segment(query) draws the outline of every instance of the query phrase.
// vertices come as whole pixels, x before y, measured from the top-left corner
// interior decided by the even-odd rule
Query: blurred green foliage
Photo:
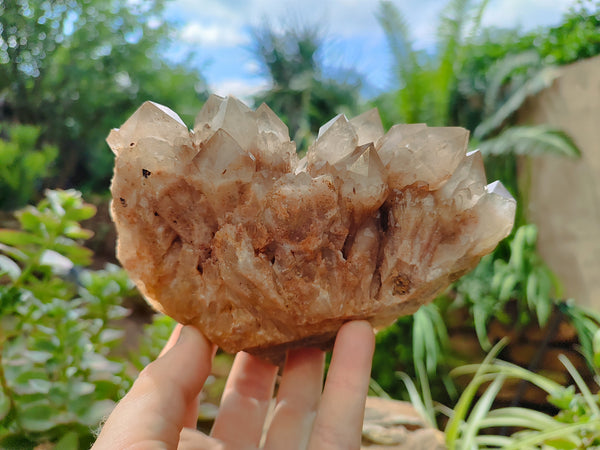
[[[525,33],[515,29],[482,28],[476,36],[466,44],[461,64],[457,68],[456,83],[453,90],[450,105],[451,110],[449,123],[461,125],[473,130],[500,105],[504,103],[516,86],[521,86],[532,74],[532,70],[568,64],[600,54],[600,3],[596,0],[577,0],[563,18],[560,24],[554,27],[541,28]]]
[[[360,79],[357,74],[346,71],[342,78],[330,79],[324,75],[324,68],[318,54],[323,45],[322,34],[317,27],[291,27],[282,32],[276,31],[270,24],[266,24],[253,30],[253,43],[252,50],[262,72],[268,77],[271,84],[271,88],[253,97],[256,106],[264,102],[285,122],[289,129],[291,138],[295,141],[299,151],[305,151],[312,142],[320,127],[341,112],[352,116],[358,112],[360,103]]]
[[[102,191],[107,187],[113,160],[103,141],[109,129],[119,125],[146,99],[161,102],[178,111],[189,125],[204,98],[204,82],[196,70],[166,61],[172,27],[164,18],[165,0],[138,2],[123,0],[16,0],[0,4],[0,122],[6,123],[0,143],[0,208],[13,208],[32,200],[45,177],[55,175],[55,184]],[[0,448],[32,448],[41,443],[57,443],[59,448],[86,448],[93,439],[92,430],[127,388],[135,371],[121,358],[111,356],[124,335],[113,322],[125,316],[122,300],[132,294],[132,285],[123,271],[110,265],[104,270],[87,270],[93,254],[79,243],[91,235],[78,224],[95,213],[75,191],[48,191],[44,200],[17,213],[20,230],[0,230]],[[413,42],[409,25],[392,2],[380,2],[379,21],[385,32],[395,64],[396,89],[374,100],[387,126],[397,122],[426,122],[432,125],[461,125],[477,133],[490,176],[506,182],[514,195],[519,194],[514,155],[549,153],[577,156],[578,150],[561,130],[512,126],[519,106],[554,81],[557,66],[600,54],[600,2],[579,0],[558,26],[524,33],[518,30],[482,29],[479,23],[488,1],[450,0],[439,18],[437,46],[433,52],[418,51]],[[448,295],[379,333],[372,373],[382,387],[397,398],[405,395],[396,372],[402,369],[415,379],[424,393],[426,379],[435,380],[428,398],[455,394],[449,378],[448,337],[445,319],[450,307],[466,307],[482,346],[488,348],[487,325],[491,319],[511,321],[504,308],[508,302],[518,302],[517,326],[535,318],[543,325],[556,306],[577,326],[584,353],[591,362],[600,359],[599,316],[566,302],[556,304],[558,285],[535,251],[535,229],[529,225],[520,227],[471,273],[454,284]],[[282,33],[268,26],[254,30],[254,54],[272,87],[255,97],[256,104],[265,101],[286,123],[300,148],[306,148],[322,124],[341,111],[353,115],[361,111],[360,79],[350,72],[335,79],[328,78],[318,54],[323,43],[317,28],[292,28]],[[138,370],[157,356],[172,330],[173,320],[159,315],[146,327],[132,361]],[[566,388],[552,402],[566,411],[564,423],[574,422],[574,413],[589,419],[595,410],[590,398]],[[456,417],[467,418],[470,402],[460,403]],[[458,424],[453,437],[464,436]]]
[[[43,141],[58,146],[59,154],[55,185],[83,187],[102,191],[106,189],[112,172],[113,158],[104,141],[109,129],[119,126],[146,99],[169,105],[189,121],[200,107],[204,83],[198,72],[182,64],[175,64],[164,59],[168,53],[171,27],[163,17],[165,0],[134,2],[123,0],[15,0],[0,3],[0,93],[0,121],[32,124],[41,128]]]
[[[437,299],[433,306],[423,308],[412,317],[402,318],[394,325],[378,335],[378,351],[374,363],[374,376],[381,386],[395,396],[407,395],[405,389],[398,385],[396,371],[401,370],[418,380],[426,379],[422,372],[435,381],[432,388],[438,398],[453,394],[454,389],[447,376],[450,363],[445,320],[448,308],[467,307],[474,330],[483,348],[490,349],[486,327],[493,318],[513,323],[516,328],[536,317],[543,327],[554,307],[565,309],[578,328],[581,342],[589,349],[590,335],[598,325],[588,314],[557,301],[561,295],[557,281],[538,255],[535,246],[537,229],[528,223],[522,206],[527,204],[526,177],[517,178],[517,156],[557,155],[577,158],[581,153],[567,134],[548,126],[514,126],[514,113],[530,98],[549,86],[559,73],[556,65],[572,62],[583,56],[592,56],[600,52],[594,43],[600,39],[600,4],[582,0],[568,12],[559,26],[523,34],[519,30],[479,29],[481,15],[487,5],[486,1],[450,0],[439,17],[438,44],[433,55],[414,49],[409,25],[398,8],[391,2],[381,1],[379,20],[386,34],[396,66],[398,89],[374,100],[388,123],[401,121],[464,126],[475,132],[472,148],[480,148],[485,158],[488,179],[500,179],[517,199],[519,207],[514,232],[491,255],[484,257],[476,269],[455,283],[448,295]],[[517,319],[508,316],[506,309],[509,302],[517,304]]]
[[[83,202],[77,191],[46,191],[46,197],[36,207],[30,206],[16,213],[20,226],[19,230],[0,229],[0,448],[31,448],[45,442],[57,443],[58,448],[71,449],[88,448],[94,438],[93,431],[131,384],[124,362],[111,357],[112,350],[122,342],[123,331],[115,326],[115,321],[124,318],[128,312],[122,305],[124,298],[133,294],[133,285],[123,270],[113,265],[97,271],[84,268],[91,262],[91,252],[78,243],[92,234],[78,223],[94,215],[96,208]]]
[[[481,364],[458,367],[451,373],[455,376],[473,374],[472,378],[453,409],[443,408],[449,419],[444,430],[448,449],[540,449],[597,449],[600,445],[600,396],[591,392],[598,389],[598,377],[595,386],[590,388],[572,362],[564,354],[557,357],[570,375],[569,385],[564,386],[550,378],[507,362],[495,359],[506,342],[500,341],[490,352]],[[558,409],[554,415],[528,408],[511,406],[494,408],[494,400],[505,382],[511,378],[528,382],[547,393],[548,402]],[[597,363],[600,347],[594,346],[595,357],[589,361],[596,374],[600,374],[600,367]],[[594,342],[600,342],[600,329],[596,328]],[[426,404],[413,393],[413,397],[418,404]]]
[[[499,247],[491,254],[483,257],[476,269],[455,282],[444,295],[439,297],[434,303],[425,306],[412,316],[400,318],[394,325],[377,334],[378,351],[373,362],[373,376],[384,390],[395,396],[405,396],[405,388],[398,383],[397,371],[401,370],[413,378],[434,380],[432,388],[437,399],[452,398],[457,390],[448,376],[454,360],[448,345],[449,339],[447,325],[444,319],[452,309],[466,308],[470,321],[463,326],[471,327],[483,350],[490,350],[492,345],[488,339],[488,325],[493,320],[518,328],[524,327],[536,318],[540,328],[545,326],[553,310],[558,307],[561,293],[559,282],[536,252],[537,228],[530,224],[518,228],[505,245]],[[516,306],[516,313],[509,313],[508,302]],[[419,374],[420,369],[427,374]],[[587,339],[582,333],[582,340]]]
[[[468,54],[466,50],[480,28],[481,18],[487,4],[486,0],[449,0],[439,16],[435,51],[431,53],[417,49],[413,41],[411,28],[403,13],[390,1],[381,1],[378,15],[378,19],[386,35],[393,60],[397,89],[380,96],[375,102],[379,109],[385,125],[390,126],[396,123],[426,123],[431,126],[453,125],[449,121],[450,103],[460,67],[464,64]]]
[[[131,356],[131,360],[135,368],[140,371],[147,365],[158,357],[160,353],[165,346],[177,322],[170,317],[162,314],[155,314],[152,318],[152,322],[144,326],[144,331],[141,337],[139,344]]]
[[[0,139],[0,210],[10,210],[23,206],[33,200],[41,186],[41,182],[51,174],[52,165],[58,154],[57,146],[45,145],[39,146],[38,142],[40,131],[38,127],[23,125],[10,125],[3,128],[0,132],[6,135],[8,139]]]

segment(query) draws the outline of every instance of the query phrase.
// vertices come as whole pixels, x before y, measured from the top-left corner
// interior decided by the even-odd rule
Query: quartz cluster
[[[192,132],[171,109],[146,101],[119,129],[112,130],[107,140],[116,157],[112,191],[112,215],[118,231],[118,257],[150,304],[182,323],[195,325],[212,341],[228,352],[244,350],[270,358],[292,347],[329,344],[344,321],[364,318],[377,328],[388,326],[400,316],[412,313],[473,267],[512,229],[516,203],[498,181],[487,186],[482,158],[478,151],[467,153],[468,131],[454,127],[428,127],[423,124],[395,125],[385,134],[376,109],[349,120],[341,114],[324,125],[304,158],[299,160],[285,124],[263,103],[255,112],[236,99],[211,96],[199,113]]]

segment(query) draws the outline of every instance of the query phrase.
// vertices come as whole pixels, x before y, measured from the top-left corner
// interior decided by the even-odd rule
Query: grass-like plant
[[[413,404],[429,423],[435,425],[435,414],[441,412],[449,417],[445,427],[446,443],[450,450],[461,449],[469,450],[490,449],[577,449],[600,448],[600,398],[597,385],[593,389],[587,385],[572,363],[563,355],[558,357],[571,376],[573,384],[564,386],[544,376],[496,358],[507,341],[503,340],[496,344],[481,364],[466,365],[452,370],[452,376],[472,375],[472,379],[464,390],[453,408],[434,404],[428,394],[427,383],[421,380],[423,390],[420,394],[411,380],[403,374],[398,374],[407,385]],[[495,398],[506,380],[510,378],[527,381],[548,393],[548,401],[560,411],[554,415],[523,407],[509,407],[493,408]],[[594,336],[595,359],[593,363],[596,374],[600,374],[600,329]],[[497,429],[518,430],[508,434],[493,434]]]

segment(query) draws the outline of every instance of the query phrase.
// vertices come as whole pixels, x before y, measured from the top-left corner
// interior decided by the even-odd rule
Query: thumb
[[[150,364],[142,371],[129,392],[116,407],[110,416],[93,448],[97,450],[104,449],[124,448],[132,445],[153,444],[150,448],[160,444],[165,444],[170,448],[176,448],[189,405],[195,401],[210,372],[213,352],[212,345],[201,333],[191,326],[186,326],[182,330],[177,343],[162,356]]]

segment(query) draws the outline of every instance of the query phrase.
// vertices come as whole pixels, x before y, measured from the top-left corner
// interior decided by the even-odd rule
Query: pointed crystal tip
[[[486,186],[486,191],[491,194],[495,194],[500,196],[506,199],[516,201],[510,193],[504,186],[500,181],[494,181]]]

